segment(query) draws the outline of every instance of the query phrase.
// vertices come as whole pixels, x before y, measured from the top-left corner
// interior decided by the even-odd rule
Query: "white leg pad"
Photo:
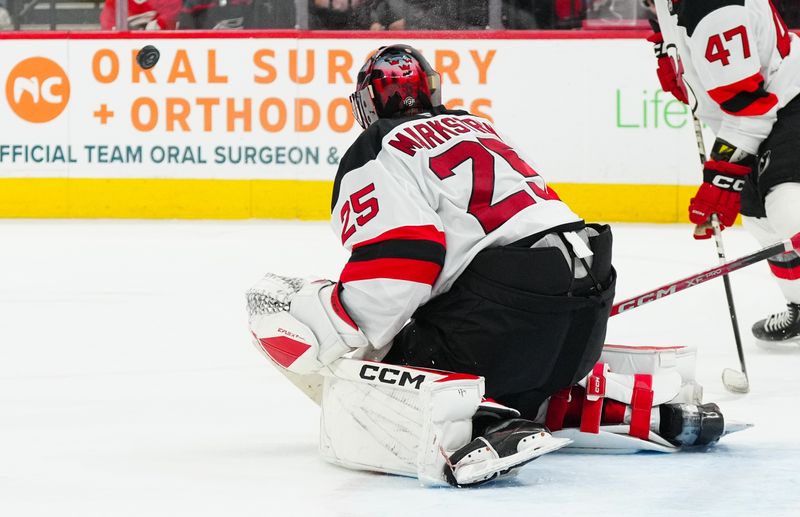
[[[670,374],[665,377],[672,377],[676,374],[680,376],[679,390],[666,401],[673,403],[688,403],[699,404],[702,400],[702,388],[696,381],[696,361],[697,351],[695,347],[679,346],[639,346],[605,345],[602,352],[599,362],[607,363],[611,372],[628,375],[641,374],[649,374],[662,378],[662,374]],[[615,399],[625,402],[630,402],[622,399]],[[665,390],[658,390],[660,394]],[[663,403],[660,401],[653,404]]]
[[[558,430],[552,434],[557,437],[569,438],[574,442],[566,448],[576,452],[611,453],[624,453],[644,450],[664,452],[675,452],[678,448],[657,434],[660,418],[659,405],[667,403],[702,404],[702,389],[695,379],[696,348],[682,346],[662,347],[644,347],[613,345],[606,345],[593,372],[578,383],[586,389],[586,399],[583,404],[581,428],[558,429],[562,421],[555,417],[550,427]],[[627,405],[622,423],[601,425],[602,398],[610,399]],[[634,392],[637,387],[637,378],[642,375],[650,377],[638,402],[636,433],[632,429],[633,413],[636,406]],[[550,403],[540,414],[539,419],[550,420]],[[554,408],[564,406],[563,396],[551,400]],[[554,414],[562,414],[555,408]]]
[[[484,383],[482,377],[451,375],[376,363],[352,361],[351,366],[367,365],[366,370],[361,367],[361,379],[350,375],[325,377],[321,409],[320,453],[327,461],[350,468],[417,477],[424,483],[434,485],[446,483],[443,474],[446,457],[472,440],[472,419],[484,394]],[[407,380],[402,386],[400,379]]]

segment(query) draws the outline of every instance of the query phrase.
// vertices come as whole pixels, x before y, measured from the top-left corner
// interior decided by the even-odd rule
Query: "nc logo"
[[[46,103],[59,104],[63,102],[63,95],[56,93],[56,87],[61,86],[64,80],[60,77],[50,77],[45,79],[40,86],[39,81],[39,77],[34,77],[30,78],[18,77],[13,81],[13,99],[14,103],[19,104],[23,94],[27,93],[31,95],[34,104],[38,104],[41,97]]]
[[[39,57],[34,57],[23,60],[14,67],[9,74],[6,83],[6,97],[10,107],[17,116],[26,121],[34,123],[42,123],[51,121],[60,115],[66,107],[70,96],[70,84],[65,72],[57,63],[47,58]]]

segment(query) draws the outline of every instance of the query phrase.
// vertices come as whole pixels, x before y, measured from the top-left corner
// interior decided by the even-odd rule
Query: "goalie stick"
[[[611,317],[663,298],[721,276],[770,258],[776,255],[792,251],[800,251],[800,232],[792,237],[761,249],[752,253],[733,260],[722,263],[715,267],[703,271],[693,275],[659,287],[636,296],[626,299],[614,304],[611,313]]]

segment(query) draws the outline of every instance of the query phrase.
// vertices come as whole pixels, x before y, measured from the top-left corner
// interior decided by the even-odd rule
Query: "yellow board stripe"
[[[0,218],[48,218],[237,219],[258,218],[328,220],[332,185],[330,181],[272,180],[190,180],[168,179],[74,179],[52,178],[0,178]],[[687,208],[689,199],[697,187],[683,186],[563,183],[552,186],[575,212],[588,221],[645,222],[671,223],[687,221]]]

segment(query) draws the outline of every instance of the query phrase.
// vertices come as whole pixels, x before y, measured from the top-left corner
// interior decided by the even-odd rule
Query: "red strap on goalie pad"
[[[558,391],[551,396],[548,405],[545,423],[546,427],[551,431],[557,431],[563,429],[564,425],[564,421],[571,398],[571,386]]]
[[[632,411],[629,435],[645,440],[649,440],[651,410],[653,402],[652,375],[648,374],[636,374],[634,377],[634,385],[631,403]]]
[[[606,385],[606,379],[605,375],[608,370],[608,365],[605,363],[597,363],[594,367],[592,372],[587,379],[585,399],[582,410],[581,419],[580,432],[598,434],[600,429],[602,414],[603,402],[605,397]]]

